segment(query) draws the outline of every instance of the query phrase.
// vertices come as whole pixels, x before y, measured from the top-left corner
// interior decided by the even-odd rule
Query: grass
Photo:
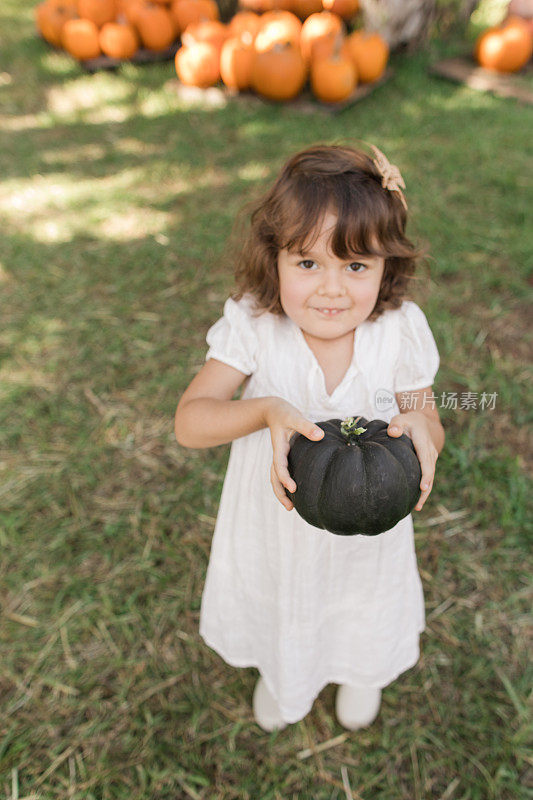
[[[302,115],[289,107],[231,102],[220,108],[187,107],[172,91],[173,64],[122,68],[116,73],[87,76],[65,56],[47,49],[33,33],[32,2],[4,0],[0,13],[4,42],[0,55],[0,213],[2,217],[0,371],[0,523],[2,614],[0,618],[0,792],[5,798],[265,800],[360,800],[522,800],[533,796],[529,717],[528,582],[530,470],[527,321],[531,300],[531,235],[526,222],[531,160],[531,108],[427,76],[430,62],[466,47],[459,38],[434,43],[421,53],[393,57],[394,78],[371,96],[339,115]],[[374,726],[356,735],[344,732],[333,717],[334,685],[324,688],[307,719],[277,734],[264,734],[254,723],[249,703],[258,671],[229,667],[198,636],[199,607],[228,447],[188,452],[175,443],[171,424],[177,399],[205,358],[205,332],[218,317],[232,284],[227,238],[238,210],[270,181],[288,154],[316,141],[346,141],[355,137],[374,142],[403,170],[412,215],[411,237],[430,243],[433,258],[412,292],[427,313],[442,355],[435,392],[497,392],[495,410],[441,410],[447,436],[432,496],[415,521],[417,551],[426,599],[427,624],[419,663],[384,690],[383,709]]]

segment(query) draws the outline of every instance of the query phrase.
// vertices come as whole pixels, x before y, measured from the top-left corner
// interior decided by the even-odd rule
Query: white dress
[[[410,514],[389,531],[376,536],[340,536],[311,526],[293,509],[288,512],[274,496],[270,481],[272,449],[269,429],[264,429],[233,441],[224,482],[201,603],[200,635],[230,666],[257,667],[278,703],[285,721],[292,724],[308,714],[318,693],[329,683],[384,687],[419,659],[419,635],[425,628],[424,599],[415,554],[412,518]],[[322,371],[298,326],[288,318],[266,313],[254,318],[251,313],[253,302],[248,295],[237,301],[227,299],[223,316],[207,331],[208,355],[249,375],[241,398],[278,395],[288,401],[312,422],[357,415],[389,421],[399,411],[393,393],[432,385],[439,365],[439,354],[423,311],[411,300],[356,329],[352,362],[340,384],[328,396]]]

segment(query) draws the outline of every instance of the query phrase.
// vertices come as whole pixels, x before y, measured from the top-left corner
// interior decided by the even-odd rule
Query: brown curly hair
[[[279,250],[286,249],[300,252],[312,246],[326,212],[331,209],[338,217],[331,241],[332,249],[337,257],[345,259],[356,253],[360,255],[379,255],[385,259],[383,276],[377,300],[369,319],[377,319],[385,310],[399,307],[406,293],[407,286],[415,271],[415,260],[424,253],[405,236],[406,211],[397,193],[382,187],[382,176],[371,158],[361,150],[339,145],[317,145],[301,151],[289,159],[272,187],[251,209],[251,223],[235,268],[236,291],[232,296],[236,301],[248,292],[254,298],[258,313],[266,310],[279,315],[285,314],[280,302],[277,263]]]

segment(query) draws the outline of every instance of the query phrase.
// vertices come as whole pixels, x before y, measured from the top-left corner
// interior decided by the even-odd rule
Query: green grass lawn
[[[531,599],[527,582],[531,453],[528,372],[532,239],[525,212],[531,205],[532,108],[428,76],[431,62],[466,50],[461,40],[434,43],[421,53],[392,57],[393,78],[369,97],[338,115],[305,115],[289,107],[232,101],[221,107],[188,106],[175,95],[173,63],[86,75],[66,56],[48,49],[34,34],[30,0],[3,0],[0,15],[0,212],[2,224],[0,255],[0,581],[0,796],[10,799],[129,800],[345,800],[519,800],[533,797],[527,632]],[[307,719],[273,735],[264,734],[253,721],[250,702],[257,670],[232,668],[205,645],[198,635],[199,606],[229,447],[187,452],[174,441],[173,416],[178,398],[205,358],[205,336],[232,287],[230,231],[242,205],[259,194],[294,150],[318,142],[350,142],[354,137],[376,143],[403,172],[412,216],[409,234],[432,249],[411,294],[427,313],[442,356],[435,392],[497,393],[494,410],[440,410],[447,435],[432,494],[415,521],[417,551],[426,599],[427,624],[419,663],[385,690],[379,719],[365,732],[345,733],[333,716],[335,685],[323,689]]]

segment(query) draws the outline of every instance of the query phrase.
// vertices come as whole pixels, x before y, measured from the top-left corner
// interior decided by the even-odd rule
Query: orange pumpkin
[[[346,20],[348,20],[355,16],[360,9],[359,0],[322,0],[322,4],[324,9],[336,14]]]
[[[386,41],[377,33],[368,33],[361,29],[350,34],[347,38],[348,47],[360,82],[365,83],[376,81],[383,75],[388,61],[389,53],[389,47]]]
[[[294,12],[294,6],[295,0],[272,0],[272,10],[284,10]]]
[[[170,9],[178,33],[183,32],[189,24],[199,22],[205,20],[218,20],[220,15],[218,6],[215,0],[174,0]]]
[[[311,66],[310,80],[313,93],[322,101],[328,103],[337,103],[345,100],[352,94],[357,82],[357,73],[349,54],[342,52],[343,37],[338,36],[333,53],[325,57],[320,58],[314,57]]]
[[[301,21],[296,17],[294,13],[284,9],[276,8],[263,13],[260,18],[261,27],[264,27],[274,22],[278,23],[283,22],[291,29],[301,30]]]
[[[527,22],[520,17],[510,16],[499,26],[495,26],[488,29],[479,36],[474,49],[475,58],[482,67],[501,72],[515,72],[521,69],[529,60],[533,52],[533,36]]]
[[[301,37],[301,48],[304,58],[307,62],[311,58],[314,45],[322,39],[333,36],[344,31],[344,25],[340,17],[327,11],[323,11],[310,15],[304,22],[302,26]]]
[[[234,37],[226,40],[222,46],[220,58],[220,74],[223,82],[230,89],[237,91],[248,89],[251,83],[252,71],[254,56],[254,49],[250,40],[248,44],[240,38]]]
[[[187,46],[201,42],[208,42],[216,47],[220,56],[222,46],[228,37],[229,31],[227,26],[218,20],[211,20],[189,24],[182,35],[182,43]]]
[[[62,30],[67,20],[76,18],[77,13],[75,4],[67,2],[63,3],[52,3],[48,1],[40,3],[35,10],[35,16],[37,28],[45,40],[57,47],[62,47]]]
[[[241,37],[243,33],[250,33],[253,42],[261,26],[261,17],[253,11],[241,11],[236,13],[228,23],[228,27],[231,37]]]
[[[351,59],[346,36],[343,32],[339,32],[335,33],[331,32],[313,42],[312,49],[311,61],[328,58],[335,52],[338,43],[340,40],[340,51],[342,55]]]
[[[151,5],[147,5],[142,7],[138,13],[136,25],[143,45],[148,49],[159,51],[166,49],[174,40],[175,36],[175,30],[173,21],[170,12],[162,6]]]
[[[261,14],[274,8],[274,4],[275,0],[239,0],[239,4],[242,9],[252,11]]]
[[[299,47],[302,25],[299,19],[293,13],[283,10],[273,10],[262,15],[261,20],[261,27],[255,38],[254,46],[257,51],[265,51],[271,49],[275,43],[292,42],[295,46]]]
[[[137,52],[139,45],[138,37],[135,29],[128,23],[111,22],[106,24],[100,29],[99,41],[102,52],[109,57],[117,59],[130,59]]]
[[[187,46],[180,47],[175,56],[175,66],[178,77],[183,84],[203,88],[207,88],[217,83],[220,77],[219,52],[216,46],[208,42],[197,42]]]
[[[322,0],[294,0],[294,4],[293,11],[300,19],[304,20],[313,14],[320,13],[323,9]]]
[[[305,83],[307,75],[306,65],[299,49],[289,42],[284,44],[275,44],[270,50],[255,53],[252,71],[252,86],[259,94],[269,99],[280,101],[292,99],[300,92]]]
[[[62,42],[65,50],[77,59],[84,60],[98,57],[101,53],[99,41],[99,30],[95,23],[91,20],[78,18],[69,20],[65,24],[62,31]]]
[[[118,15],[122,14],[131,25],[137,27],[137,22],[140,11],[148,5],[147,0],[120,0]]]
[[[117,4],[116,0],[78,0],[78,13],[80,17],[90,20],[99,27],[103,26],[104,24],[115,20],[117,12]]]

